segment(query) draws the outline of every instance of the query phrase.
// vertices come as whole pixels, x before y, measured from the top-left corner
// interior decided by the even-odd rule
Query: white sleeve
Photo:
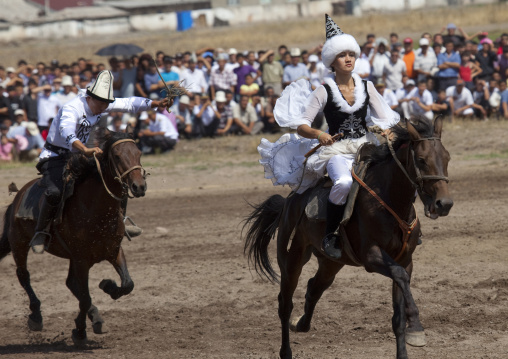
[[[141,97],[130,97],[128,98],[116,98],[114,102],[110,104],[104,112],[109,112],[116,111],[121,112],[136,113],[149,110],[151,108],[152,100]]]
[[[61,109],[61,114],[58,119],[54,119],[59,122],[57,126],[61,136],[63,138],[68,149],[72,149],[72,143],[78,140],[76,133],[76,129],[78,121],[80,117],[76,109],[70,106],[63,106]]]
[[[434,101],[433,100],[432,93],[431,95],[430,91],[426,90],[423,94],[422,98],[423,100],[424,105],[429,106],[427,105],[432,105]]]
[[[391,109],[388,105],[384,99],[377,91],[371,81],[367,81],[367,89],[370,98],[369,102],[371,117],[366,119],[368,126],[376,125],[384,130],[389,128],[398,123],[400,119],[400,115],[396,112]]]
[[[463,91],[467,90],[466,94],[465,98],[466,96],[466,105],[472,105],[474,102],[471,92],[468,89],[464,88]]]
[[[325,106],[327,97],[325,88],[322,85],[313,92],[309,81],[305,79],[300,79],[286,87],[277,101],[273,111],[275,119],[281,127],[289,127],[295,130],[299,126],[305,124],[310,126],[316,115]]]

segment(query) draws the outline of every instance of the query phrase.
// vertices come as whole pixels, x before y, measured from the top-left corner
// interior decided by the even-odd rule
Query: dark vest
[[[367,82],[362,79],[362,83],[366,96],[365,101],[359,109],[352,114],[341,111],[340,106],[335,103],[333,99],[333,93],[329,85],[325,83],[324,86],[327,92],[327,102],[323,111],[329,128],[329,134],[333,136],[338,133],[343,132],[345,139],[358,138],[365,136],[367,132],[367,127],[365,119],[367,115],[367,107],[370,99],[367,90]]]

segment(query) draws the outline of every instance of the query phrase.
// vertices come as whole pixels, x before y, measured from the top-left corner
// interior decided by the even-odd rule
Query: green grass
[[[5,171],[15,169],[23,168],[27,168],[31,167],[35,169],[36,162],[8,162],[6,163],[0,163],[0,171]]]
[[[495,159],[507,159],[508,157],[508,149],[505,149],[498,152],[492,152],[484,154],[474,154],[465,156],[464,159],[468,160],[471,159],[478,159],[482,160]]]

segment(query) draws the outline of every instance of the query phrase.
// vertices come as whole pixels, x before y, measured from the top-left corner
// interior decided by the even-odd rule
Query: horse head
[[[423,137],[407,119],[406,124],[411,141],[410,149],[411,148],[413,164],[410,176],[414,178],[419,195],[424,205],[425,211],[425,215],[430,218],[435,219],[441,216],[447,216],[453,205],[453,201],[450,195],[448,185],[448,171],[447,171],[450,155],[441,142],[441,134],[443,122],[443,118],[439,116],[434,120],[433,127],[433,133],[431,137]]]
[[[134,197],[140,197],[144,196],[147,189],[146,177],[146,173],[141,164],[140,160],[141,156],[141,152],[138,148],[132,136],[132,132],[128,128],[126,133],[118,133],[105,130],[104,137],[106,140],[105,150],[106,160],[109,161],[109,166],[115,179],[119,181],[125,191],[130,190]]]

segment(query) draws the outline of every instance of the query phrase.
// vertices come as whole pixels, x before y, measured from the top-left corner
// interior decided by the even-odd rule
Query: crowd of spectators
[[[108,64],[90,62],[82,57],[72,64],[61,64],[57,59],[48,64],[42,62],[32,65],[23,60],[18,61],[17,68],[0,66],[0,116],[1,136],[0,161],[35,159],[41,151],[50,124],[61,106],[93,83],[95,74],[104,69],[110,69],[114,76],[114,97],[140,96],[155,99],[166,97],[166,85],[181,92],[170,110],[160,109],[139,114],[135,116],[111,112],[107,118],[109,130],[123,131],[128,125],[132,126],[140,147],[146,153],[171,150],[179,140],[232,135],[250,135],[266,132],[274,133],[280,131],[274,118],[273,109],[283,89],[292,82],[302,78],[308,79],[313,89],[318,87],[329,73],[321,61],[321,45],[309,50],[281,46],[276,50],[239,52],[235,49],[205,48],[197,51],[171,54],[159,50],[154,60],[147,54],[125,58],[110,57]],[[486,119],[491,118],[508,118],[508,34],[504,33],[493,42],[485,31],[469,35],[453,24],[449,24],[437,34],[423,33],[419,39],[405,38],[401,41],[396,33],[391,33],[388,40],[370,33],[361,47],[361,56],[357,59],[354,71],[361,77],[372,81],[391,107],[407,118],[412,114],[421,114],[432,120],[439,113],[452,119],[456,117]],[[314,124],[321,127],[322,116]]]

